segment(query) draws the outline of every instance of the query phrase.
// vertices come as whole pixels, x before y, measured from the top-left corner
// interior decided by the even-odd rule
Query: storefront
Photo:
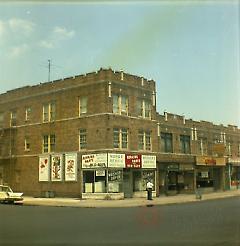
[[[210,156],[204,156],[206,157],[199,156],[201,157],[196,157],[196,187],[204,192],[212,192],[216,190],[220,190],[224,189],[225,177],[224,179],[225,173],[225,169],[226,163],[225,158],[217,158],[219,157],[214,158]]]
[[[181,193],[192,193],[194,190],[194,169],[193,164],[179,163],[174,163],[168,164],[170,163],[163,164],[163,162],[160,166],[159,173],[159,182],[160,186],[159,188],[160,194],[173,195]]]
[[[146,197],[146,185],[149,180],[154,185],[153,188],[153,197],[156,196],[156,156],[148,155],[136,155],[126,154],[126,160],[125,167],[123,171],[124,179],[124,197]]]
[[[82,155],[82,161],[81,165],[82,169],[82,198],[86,199],[88,198],[111,199],[120,199],[134,197],[146,197],[146,184],[149,179],[155,186],[156,161],[156,157],[149,155],[127,154],[105,153],[96,154]],[[156,195],[155,188],[154,189],[153,195]]]
[[[235,157],[237,158],[228,158],[227,165],[226,170],[227,168],[228,173],[229,187],[231,189],[239,189],[240,187],[240,158],[238,157],[239,158]]]

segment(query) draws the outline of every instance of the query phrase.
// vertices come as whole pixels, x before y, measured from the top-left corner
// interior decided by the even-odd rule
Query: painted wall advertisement
[[[50,158],[47,154],[46,156],[40,156],[39,159],[39,181],[49,181],[50,179]]]
[[[69,153],[65,154],[65,181],[77,181],[77,154],[75,153]]]
[[[82,158],[82,167],[83,169],[88,168],[103,168],[107,167],[107,153],[103,153],[105,154],[95,154],[83,155]]]
[[[63,159],[61,154],[56,154],[51,156],[51,180],[54,181],[62,181],[63,177],[62,159]]]

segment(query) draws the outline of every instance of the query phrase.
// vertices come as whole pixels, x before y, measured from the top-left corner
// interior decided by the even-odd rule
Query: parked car
[[[5,185],[0,185],[0,203],[23,203],[23,193],[21,193],[13,192],[11,188],[9,186]]]

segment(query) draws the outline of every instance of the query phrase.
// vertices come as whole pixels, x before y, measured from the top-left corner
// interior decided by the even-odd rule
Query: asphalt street
[[[84,208],[62,207],[31,206],[9,205],[0,204],[0,245],[61,245],[135,245],[221,245],[230,245],[228,246],[240,245],[240,199],[237,197],[231,198],[173,205],[167,205],[147,207],[121,208]]]

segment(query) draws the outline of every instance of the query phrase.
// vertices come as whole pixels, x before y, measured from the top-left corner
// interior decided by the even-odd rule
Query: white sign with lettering
[[[142,155],[142,168],[156,168],[156,156],[150,155]]]
[[[108,153],[108,167],[117,168],[124,168],[125,166],[125,154],[120,154]]]
[[[103,154],[96,154],[82,155],[82,168],[103,168],[107,167],[107,154],[105,153]]]

